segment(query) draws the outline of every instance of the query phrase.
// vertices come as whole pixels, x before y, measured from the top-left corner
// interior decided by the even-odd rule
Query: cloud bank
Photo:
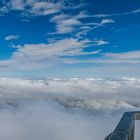
[[[10,138],[12,140],[28,140],[32,139],[39,140],[37,139],[44,140],[48,139],[51,140],[67,140],[71,139],[75,140],[79,139],[84,140],[91,140],[95,139],[97,140],[104,139],[114,128],[117,124],[120,118],[124,111],[139,110],[140,108],[140,99],[139,101],[140,93],[140,79],[132,78],[110,79],[93,78],[83,79],[74,78],[72,79],[61,79],[39,80],[29,80],[6,78],[0,78],[0,139],[7,140]]]

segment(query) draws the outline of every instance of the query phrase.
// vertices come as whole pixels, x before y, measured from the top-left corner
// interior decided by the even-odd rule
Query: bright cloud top
[[[13,140],[21,139],[22,140],[38,139],[43,140],[47,139],[54,140],[60,140],[71,139],[75,140],[79,139],[86,140],[92,140],[94,137],[98,140],[102,139],[110,133],[115,127],[124,111],[139,110],[140,106],[139,96],[140,88],[140,79],[132,78],[124,78],[116,80],[103,79],[99,78],[80,79],[74,78],[76,79],[60,80],[62,79],[42,80],[26,80],[18,79],[0,78],[0,127],[1,131],[0,134],[0,138],[5,140],[9,139],[9,137]]]

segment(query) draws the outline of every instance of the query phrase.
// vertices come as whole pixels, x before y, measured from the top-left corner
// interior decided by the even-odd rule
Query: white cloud
[[[60,14],[62,15],[57,15],[53,17],[50,21],[56,23],[56,33],[61,33],[59,34],[63,33],[61,34],[68,33],[74,31],[76,26],[78,26],[82,24],[78,17],[68,15],[64,14]]]
[[[88,23],[88,22],[85,23],[80,20],[82,19],[89,18],[93,17],[92,16],[88,14],[84,11],[81,11],[79,14],[75,15],[64,14],[60,14],[55,16],[50,19],[50,22],[54,22],[56,25],[56,33],[62,34],[69,33],[74,31],[78,31],[79,28],[80,32],[83,32],[82,27],[86,27],[87,34],[90,30],[94,30],[92,29],[97,28],[105,25],[106,24],[112,23],[116,22],[112,19],[103,19],[98,23],[92,22]],[[88,26],[88,30],[87,28]]]
[[[88,64],[86,63],[97,64],[136,64],[137,65],[138,64],[139,66],[140,62],[139,59],[118,59],[110,57],[106,57],[102,56],[100,58],[94,59],[90,58],[92,59],[81,60],[73,59],[69,59],[67,60],[66,58],[65,62],[68,63],[81,63]],[[98,51],[101,52],[100,50]],[[99,53],[101,54],[103,53]]]
[[[101,21],[97,23],[97,22],[90,23],[86,23],[87,26],[92,27],[89,31],[92,30],[96,29],[105,25],[108,24],[116,22],[115,20],[111,19],[102,19]]]
[[[140,13],[140,9],[136,9],[128,12],[119,13],[113,14],[97,14],[92,16],[92,17],[99,18],[111,17],[116,16],[122,16],[134,14]]]
[[[80,41],[77,39],[71,38],[68,38],[57,41],[51,42],[47,44],[43,43],[41,44],[26,44],[22,46],[18,45],[13,47],[18,49],[17,50],[17,51],[13,53],[12,58],[8,60],[2,61],[0,61],[0,66],[3,67],[8,67],[8,66],[13,68],[16,69],[20,68],[21,69],[32,69],[36,68],[47,67],[53,64],[58,63],[63,63],[62,59],[60,58],[71,56],[77,56],[82,55],[95,54],[99,53],[99,51],[85,52],[84,49],[89,46],[92,42],[93,41],[88,40],[84,40]]]
[[[74,9],[79,8],[87,5],[82,2],[83,1],[79,2],[76,6],[73,2],[66,0],[59,1],[51,0],[53,1],[48,0],[44,1],[39,0],[33,1],[35,0],[10,0],[7,2],[3,0],[3,2],[2,0],[3,6],[0,7],[0,12],[4,14],[9,12],[12,11],[18,11],[22,13],[22,15],[27,16],[44,16],[57,13],[61,11],[61,9]],[[83,13],[80,15],[84,16],[89,17],[97,17],[101,18],[104,17],[119,16],[131,14],[135,14],[140,12],[140,9],[137,9],[127,12],[115,14],[105,14],[89,15],[85,14],[87,13]]]
[[[116,21],[112,19],[102,19],[99,23],[93,22],[95,23],[89,23],[85,24],[89,26],[90,24],[92,26],[93,24],[94,28],[97,28],[103,26],[107,24],[114,23]]]
[[[79,26],[80,31],[78,31],[75,35],[75,37],[83,39],[84,38],[85,38],[88,33],[93,30],[103,26],[107,24],[113,23],[116,22],[115,20],[111,19],[103,19],[98,23],[94,22],[86,23],[82,23],[80,27]],[[109,42],[102,40],[98,40],[93,42],[97,44],[95,45],[102,45],[110,43]],[[86,18],[90,15],[83,14],[82,16],[79,16],[79,18]]]
[[[45,16],[51,14],[53,14],[59,12],[62,6],[60,5],[63,3],[59,2],[56,3],[52,1],[44,1],[36,0],[38,1],[30,0],[10,0],[9,2],[5,3],[5,4],[1,9],[0,11],[4,13],[6,13],[12,11],[18,11],[22,13],[22,15],[27,16]]]
[[[140,13],[140,8],[138,9],[136,9],[130,12],[131,13],[135,13],[133,14],[137,13]]]
[[[100,24],[102,25],[115,22],[113,19],[103,19]]]
[[[133,76],[140,77],[139,71],[140,67],[140,54],[138,49],[137,51],[133,51],[120,53],[103,53],[102,50],[99,54],[98,52],[98,59],[97,57],[93,58],[94,57],[88,57],[90,58],[80,60],[72,58],[70,59],[66,59],[63,61],[67,64],[80,64],[84,66],[78,69],[77,67],[76,69],[72,71],[78,75],[79,72],[81,76],[84,74],[86,75],[84,76],[92,75],[105,76],[112,77],[129,76]],[[91,66],[92,67],[85,67],[85,65],[88,66],[89,63]]]
[[[10,0],[10,1],[5,3],[3,7],[0,8],[1,13],[7,13],[14,10],[15,11],[19,11],[20,14],[24,17],[40,16],[46,16],[51,14],[55,14],[55,15],[50,21],[55,23],[56,25],[56,33],[63,34],[68,33],[70,33],[76,30],[77,26],[78,27],[86,26],[81,21],[81,19],[86,18],[92,18],[92,15],[87,14],[85,11],[81,11],[79,14],[75,15],[63,14],[59,14],[59,12],[63,9],[74,9],[83,6],[83,4],[77,4],[75,7],[74,3],[71,2],[66,0],[62,1],[52,1],[46,0],[48,1],[44,1],[36,0],[38,1],[30,0]],[[113,20],[109,19],[102,19],[104,20],[100,23],[95,24],[99,26],[97,27],[102,26],[107,23],[111,23],[114,22]],[[54,34],[56,34],[55,33],[51,33]],[[24,21],[27,19],[23,20]],[[91,24],[92,25],[95,23]]]
[[[94,140],[92,139],[100,140],[105,138],[116,126],[118,122],[124,111],[139,110],[140,108],[140,94],[139,96],[140,88],[140,79],[134,78],[123,78],[114,80],[98,78],[77,79],[79,78],[64,80],[29,80],[6,78],[0,78],[0,124],[0,128],[1,132],[0,135],[0,139],[7,140],[10,138],[12,140],[32,140],[30,139],[39,140],[44,140],[48,139],[59,140],[78,140],[76,139],[85,140]]]
[[[30,4],[32,8],[31,9],[29,12],[29,14],[37,16],[43,15],[43,16],[56,13],[60,11],[61,7],[60,9],[61,5],[60,1],[59,3],[47,2],[43,1],[39,1],[37,2],[33,2]]]
[[[75,60],[73,59],[69,62],[74,63],[127,63],[138,64],[140,63],[139,58],[140,60],[140,50],[136,50],[138,51],[132,51],[117,53],[101,53],[101,54],[100,58],[99,58],[95,60],[96,59],[84,60],[85,61],[81,60],[83,61],[79,60]],[[96,41],[95,39],[95,44],[96,46],[101,45],[107,44],[109,43],[103,40],[98,40]]]
[[[67,0],[58,1],[52,0],[40,1],[42,0],[9,0],[8,2],[2,1],[3,2],[3,6],[0,8],[0,12],[4,14],[9,12],[12,11],[18,11],[20,12],[22,16],[28,17],[35,16],[46,16],[51,14],[55,14],[59,12],[63,9],[74,9],[79,8],[85,5],[80,2],[78,3],[80,4],[75,5],[71,2]]]
[[[45,43],[39,44],[25,44],[25,45],[20,47],[17,51],[18,52],[15,52],[13,57],[20,57],[20,56],[22,57],[27,56],[28,58],[32,57],[31,58],[39,59],[38,57],[40,56],[40,59],[46,57],[49,58],[61,56],[67,56],[72,55],[72,56],[76,54],[70,53],[71,51],[75,52],[79,52],[79,55],[81,51],[82,53],[83,48],[84,48],[91,42],[88,40],[78,41],[77,39],[71,38],[65,38],[67,39],[63,39],[55,42],[51,42],[50,44],[43,44]],[[67,42],[67,46],[66,44]]]
[[[17,35],[9,35],[5,37],[5,41],[8,41],[20,39],[18,38],[21,36]]]
[[[81,31],[76,33],[75,36],[77,38],[81,38],[82,40],[83,36],[88,35],[86,34],[90,31],[88,30],[91,30],[91,28],[86,28],[88,29],[85,29]]]
[[[105,56],[114,58],[125,59],[140,59],[140,50],[136,50],[138,51],[133,51],[118,53],[106,53]]]
[[[24,10],[25,6],[26,6],[26,2],[23,0],[10,0],[7,4],[7,8],[11,8],[8,10]]]
[[[95,39],[94,42],[95,44],[93,45],[98,46],[105,45],[109,44],[109,42],[102,39],[97,40],[99,39]]]

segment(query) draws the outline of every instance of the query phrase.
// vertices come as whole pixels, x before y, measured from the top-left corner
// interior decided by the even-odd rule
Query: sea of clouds
[[[125,111],[140,110],[140,79],[136,78],[127,78],[123,78],[117,79],[87,78],[83,79],[78,78],[66,79],[59,79],[37,80],[18,79],[8,78],[0,78],[0,140],[67,140],[103,140],[109,133],[113,131],[122,115]],[[136,134],[140,129],[136,124],[137,129]],[[140,136],[137,133],[136,138],[137,140]]]

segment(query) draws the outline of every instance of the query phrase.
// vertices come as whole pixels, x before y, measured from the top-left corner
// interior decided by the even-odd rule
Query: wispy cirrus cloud
[[[100,58],[93,59],[81,60],[72,59],[70,60],[65,60],[66,64],[67,62],[70,63],[92,63],[107,64],[140,64],[140,50],[138,50],[136,51],[121,52],[119,53],[100,53]],[[99,44],[102,44],[102,41],[99,40]]]
[[[71,33],[69,32],[75,31],[75,27],[79,27],[78,30],[79,28],[83,29],[80,27],[86,26],[86,23],[84,23],[80,20],[83,19],[87,18],[90,16],[84,11],[82,11],[78,14],[73,15],[67,14],[60,14],[56,15],[50,19],[50,22],[52,22],[56,24],[56,33],[62,34],[67,33]]]
[[[52,14],[56,13],[60,11],[60,8],[61,4],[59,3],[55,3],[47,1],[42,1],[36,0],[38,1],[28,0],[11,0],[7,2],[5,2],[3,7],[1,7],[0,11],[5,14],[5,13],[9,13],[11,11],[17,11],[21,12],[22,15],[27,16],[40,16]]]
[[[86,23],[87,26],[94,26],[94,28],[100,27],[105,25],[108,24],[116,22],[115,20],[106,18],[103,18],[103,20],[102,18],[100,22],[94,22]]]
[[[50,19],[50,22],[52,22],[56,24],[56,33],[61,34],[69,33],[75,31],[78,26],[81,33],[82,31],[82,33],[87,31],[87,32],[96,28],[101,27],[107,24],[113,23],[116,21],[112,19],[102,19],[99,23],[95,22],[87,22],[85,23],[80,20],[88,18],[91,16],[89,15],[84,11],[81,11],[79,14],[75,15],[63,14],[59,14],[55,16]],[[85,29],[81,27],[85,27],[86,25],[86,29]],[[93,26],[92,28],[90,27]],[[84,34],[86,34],[85,32]]]
[[[24,17],[28,17],[41,16],[45,16],[55,14],[51,19],[50,21],[56,24],[56,33],[63,34],[68,33],[72,33],[70,32],[75,31],[75,27],[84,26],[85,23],[82,22],[81,19],[86,18],[90,18],[94,17],[93,15],[89,15],[86,11],[81,11],[79,14],[75,15],[63,14],[59,14],[64,10],[66,10],[78,8],[82,7],[84,5],[81,1],[79,4],[76,4],[67,0],[59,1],[48,1],[50,0],[45,1],[37,0],[38,1],[30,0],[8,0],[10,1],[3,2],[3,6],[1,6],[0,11],[0,12],[4,14],[8,13],[12,11],[17,11]],[[99,23],[92,23],[88,24],[91,26],[95,25],[99,27],[99,26],[103,26],[105,24],[114,22],[113,20],[109,19],[104,19]],[[24,19],[23,21],[25,21]],[[52,34],[54,34],[53,32]]]
[[[62,15],[57,15],[52,18],[51,18],[50,22],[54,22],[56,25],[56,33],[61,33],[59,34],[63,33],[62,34],[71,32],[75,30],[75,27],[81,25],[82,23],[79,19],[78,17],[74,16],[67,15],[65,14],[60,14]]]
[[[84,6],[88,5],[82,1],[78,1],[80,2],[76,4],[74,2],[67,0],[58,1],[52,0],[53,1],[48,0],[44,1],[39,0],[33,1],[35,0],[2,0],[1,2],[0,13],[1,13],[5,14],[10,12],[11,11],[18,11],[22,13],[22,15],[27,16],[44,16],[57,13],[61,11],[63,9],[74,9],[79,8],[83,6]],[[126,15],[140,13],[140,9],[138,8],[133,10],[121,13],[111,14],[102,14],[88,15],[87,17],[103,18],[104,17],[119,16]]]
[[[116,22],[115,20],[111,19],[105,19],[107,18],[103,19],[99,22],[97,24],[97,22],[83,23],[82,24],[79,28],[81,30],[75,34],[75,37],[82,38],[85,36],[91,31],[104,26],[107,24],[113,23]],[[86,19],[86,14],[85,17]]]
[[[105,18],[106,17],[107,18],[108,17],[121,16],[133,14],[137,14],[140,13],[140,9],[136,9],[131,11],[121,13],[111,14],[103,14],[105,13],[101,14],[97,14],[91,16],[93,17],[96,18]]]
[[[10,41],[19,39],[20,36],[18,35],[9,35],[5,37],[5,41]]]
[[[51,0],[53,1],[48,0],[44,1],[39,0],[33,1],[35,0],[12,0],[4,1],[4,0],[0,3],[2,3],[2,6],[0,8],[0,13],[4,14],[8,13],[12,11],[16,11],[20,12],[22,16],[28,17],[37,16],[46,16],[52,14],[58,13],[59,12],[63,9],[70,9],[79,8],[83,6],[85,6],[81,3],[80,3],[76,5],[73,5],[75,4],[67,0],[59,1]]]
[[[95,43],[94,46],[98,46],[105,45],[109,44],[109,42],[103,39],[95,39],[93,42]]]
[[[123,59],[140,59],[140,50],[136,50],[138,51],[133,51],[118,53],[105,53],[105,56],[108,57],[116,58]]]
[[[110,23],[112,23],[116,22],[112,19],[103,19],[100,23],[100,25],[102,25]]]
[[[140,7],[139,9],[133,10],[132,13],[140,13]]]

